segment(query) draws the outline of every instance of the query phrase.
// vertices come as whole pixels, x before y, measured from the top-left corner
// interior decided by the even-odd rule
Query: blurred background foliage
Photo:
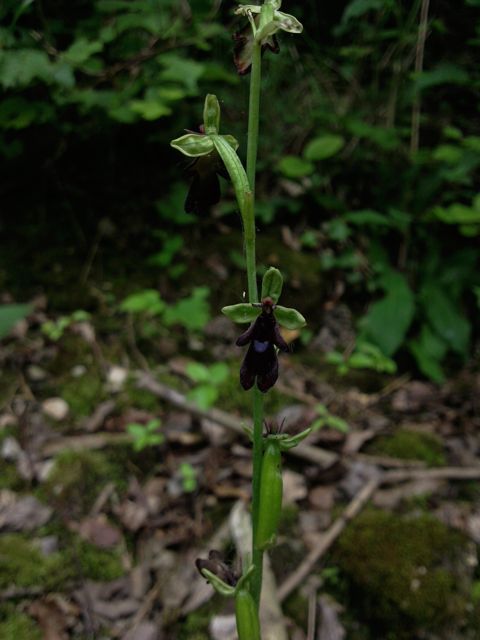
[[[480,138],[480,0],[431,1],[422,64],[419,37],[423,0],[356,0],[327,3],[291,0],[283,6],[306,25],[303,38],[282,37],[280,54],[274,59],[266,55],[258,186],[259,236],[288,239],[288,245],[306,257],[311,278],[301,282],[302,310],[309,319],[311,335],[320,327],[323,308],[345,301],[358,321],[356,346],[346,352],[333,350],[327,358],[342,371],[362,366],[387,371],[411,368],[437,382],[473,358],[479,330]],[[223,105],[222,132],[237,135],[244,154],[248,79],[236,76],[231,53],[231,34],[239,25],[232,12],[234,3],[210,0],[4,0],[0,5],[0,157],[2,161],[0,287],[22,303],[39,291],[59,291],[48,303],[61,312],[116,303],[114,289],[103,286],[111,280],[123,281],[122,297],[144,291],[139,300],[125,298],[124,309],[172,318],[176,308],[164,306],[163,297],[203,313],[208,320],[207,298],[226,288],[227,303],[235,303],[242,292],[227,282],[201,276],[207,237],[213,244],[219,223],[239,229],[232,193],[225,183],[226,198],[212,214],[196,217],[182,212],[187,186],[181,163],[168,142],[186,129],[199,127],[204,93],[217,93]],[[238,253],[230,252],[228,269],[238,269]],[[270,256],[259,255],[264,265]]]

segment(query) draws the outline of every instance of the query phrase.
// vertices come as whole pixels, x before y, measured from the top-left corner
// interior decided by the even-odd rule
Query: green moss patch
[[[464,540],[459,533],[450,531],[440,522],[428,515],[418,517],[400,516],[376,510],[368,510],[350,525],[340,538],[333,555],[336,562],[348,580],[351,601],[349,607],[361,621],[378,630],[383,637],[387,630],[397,633],[396,639],[411,638],[413,629],[433,631],[445,624],[452,626],[461,621],[465,615],[468,593],[463,593],[461,584],[465,584],[465,576],[461,566],[461,551]]]
[[[11,606],[5,606],[0,609],[0,638],[3,640],[41,640],[43,635],[38,627],[30,617],[23,613],[16,610]]]
[[[446,460],[442,442],[439,438],[432,434],[401,428],[390,436],[383,436],[376,439],[367,449],[369,453],[380,455],[384,455],[396,458],[409,460],[410,459],[423,461],[430,466],[440,466],[445,464]]]

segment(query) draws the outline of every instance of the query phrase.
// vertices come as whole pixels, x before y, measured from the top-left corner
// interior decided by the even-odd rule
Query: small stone
[[[113,392],[117,392],[121,391],[127,379],[128,375],[128,371],[126,368],[115,365],[109,369],[107,376],[107,383],[109,390]]]
[[[69,406],[67,402],[62,398],[58,397],[54,397],[46,400],[42,403],[42,409],[44,414],[56,421],[61,421],[65,419],[68,414],[69,410]]]
[[[27,378],[32,382],[41,382],[46,379],[48,375],[46,371],[38,365],[33,364],[28,366],[26,370]]]
[[[71,369],[71,376],[75,378],[79,378],[83,376],[87,371],[87,369],[85,365],[80,364],[75,366]]]

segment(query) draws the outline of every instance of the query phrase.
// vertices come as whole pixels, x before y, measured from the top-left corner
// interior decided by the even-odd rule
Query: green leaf
[[[362,318],[359,324],[368,339],[379,347],[386,356],[392,356],[401,345],[413,319],[414,311],[414,296],[404,276],[390,269],[384,276],[381,284],[386,293],[385,297],[381,300],[372,304],[366,316]]]
[[[432,70],[428,71],[424,71],[414,76],[413,87],[415,91],[422,91],[445,84],[464,85],[468,84],[471,80],[469,74],[460,66],[450,63],[442,63]]]
[[[357,18],[370,11],[378,11],[388,6],[392,6],[390,2],[383,0],[353,0],[346,8],[342,17],[342,23],[345,23],[354,18]]]
[[[296,156],[284,156],[277,165],[280,172],[285,176],[289,178],[301,178],[312,174],[315,170],[315,166],[310,162]]]
[[[206,410],[215,404],[218,397],[218,393],[217,389],[213,386],[208,384],[202,384],[188,392],[187,399],[191,401],[197,405],[201,409]]]
[[[166,307],[166,303],[162,301],[158,291],[151,289],[147,289],[131,295],[124,299],[120,305],[120,310],[125,312],[136,313],[148,312],[151,315],[156,315],[162,312]]]
[[[284,306],[277,305],[275,309],[275,316],[279,324],[289,330],[296,330],[301,328],[306,325],[306,321],[302,314],[299,313],[296,309],[283,307]]]
[[[226,381],[230,374],[229,366],[222,362],[217,363],[209,367],[209,371],[210,381],[213,385],[219,385]]]
[[[471,327],[470,323],[464,315],[458,303],[447,294],[446,290],[436,283],[432,282],[425,286],[421,292],[421,299],[424,311],[431,325],[435,331],[450,347],[454,351],[462,355],[467,355],[470,338]]]
[[[204,73],[204,65],[194,60],[182,58],[174,54],[166,54],[161,56],[161,62],[164,67],[164,71],[160,75],[161,81],[170,81],[184,86],[191,94],[196,94],[198,90],[198,81]]]
[[[470,207],[459,203],[455,203],[447,207],[435,207],[433,210],[433,214],[442,221],[448,224],[475,224],[480,223],[480,209],[474,206]]]
[[[239,323],[251,323],[257,318],[261,311],[259,308],[255,307],[248,303],[239,303],[239,304],[227,306],[223,307],[221,311],[225,315],[234,322]]]
[[[274,267],[270,267],[265,273],[263,277],[262,283],[261,298],[262,300],[268,297],[272,299],[275,304],[276,304],[281,294],[283,286],[283,277],[280,271]]]
[[[189,362],[186,367],[186,373],[193,381],[198,382],[208,382],[210,377],[209,368],[201,363],[197,362]]]
[[[416,361],[420,371],[434,382],[441,383],[445,382],[445,375],[440,364],[447,351],[448,347],[445,341],[433,332],[428,324],[424,323],[419,338],[409,341],[409,348]]]
[[[388,217],[374,210],[367,209],[365,210],[352,211],[343,215],[342,217],[345,221],[355,225],[364,226],[391,226],[391,222]]]
[[[327,135],[318,137],[309,142],[303,154],[306,159],[310,161],[317,161],[329,158],[335,155],[344,147],[345,141],[343,137],[338,135]]]
[[[72,45],[63,53],[63,57],[70,63],[76,66],[84,63],[92,56],[96,53],[98,53],[103,50],[103,43],[98,41],[90,41],[85,38],[80,38],[74,41]]]
[[[184,326],[187,330],[196,331],[201,330],[207,323],[210,319],[210,308],[207,301],[210,291],[208,287],[196,287],[190,296],[181,300],[174,305],[166,308],[163,317],[164,321],[167,326],[178,324]]]
[[[9,304],[5,305],[0,305],[0,340],[7,336],[17,323],[31,313],[33,308],[31,304]]]

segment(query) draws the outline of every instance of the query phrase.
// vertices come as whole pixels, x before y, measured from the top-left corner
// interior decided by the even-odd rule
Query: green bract
[[[281,30],[291,33],[301,33],[303,30],[303,26],[294,16],[282,12],[278,10],[281,5],[281,0],[272,0],[261,6],[255,5],[241,5],[234,11],[238,15],[247,16],[251,24],[256,42],[264,42],[278,31]],[[258,28],[253,18],[253,14],[260,14],[259,18]]]

